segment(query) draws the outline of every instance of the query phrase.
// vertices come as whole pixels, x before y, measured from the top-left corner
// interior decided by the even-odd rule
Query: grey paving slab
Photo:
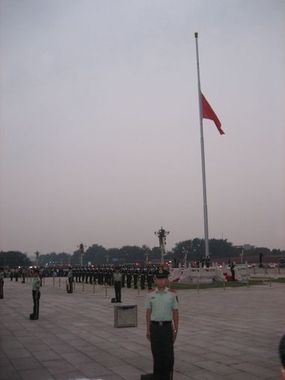
[[[45,380],[55,380],[55,377],[50,374],[49,371],[42,368],[39,369],[36,369],[24,370],[19,373],[21,379],[24,380],[40,380],[38,379]]]
[[[37,379],[50,380],[135,380],[140,378],[140,374],[152,372],[152,359],[149,342],[145,339],[145,314],[143,306],[146,292],[123,288],[123,303],[138,305],[138,327],[132,328],[114,329],[114,305],[109,301],[113,294],[113,289],[95,286],[95,293],[92,285],[77,285],[75,293],[67,294],[63,286],[64,281],[56,279],[54,288],[52,279],[46,279],[42,291],[39,321],[30,321],[28,317],[32,309],[31,285],[28,280],[26,284],[5,281],[5,298],[0,301],[0,380]],[[277,351],[278,342],[284,332],[285,286],[281,284],[273,284],[248,288],[195,290],[178,291],[180,314],[180,324],[178,337],[175,346],[175,365],[174,380],[271,380],[280,378],[280,367]]]
[[[15,349],[7,350],[5,351],[7,356],[10,360],[12,359],[19,358],[23,358],[32,357],[31,353],[26,349],[22,348],[23,349]]]
[[[54,375],[59,374],[70,372],[77,370],[78,369],[67,361],[63,359],[60,356],[55,360],[44,361],[42,364],[48,371]]]
[[[26,358],[13,358],[12,357],[11,362],[13,365],[17,370],[32,369],[40,368],[41,366],[40,362],[32,357],[28,357]]]
[[[11,365],[6,365],[2,366],[1,364],[0,379],[3,380],[15,380],[20,379],[19,372]]]

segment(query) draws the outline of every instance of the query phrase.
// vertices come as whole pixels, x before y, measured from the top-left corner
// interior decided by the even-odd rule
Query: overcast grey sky
[[[153,232],[163,226],[170,231],[167,247],[171,248],[176,242],[203,236],[203,212],[196,60],[194,32],[199,32],[200,65],[202,90],[221,120],[226,135],[220,136],[212,121],[204,120],[209,224],[209,238],[227,238],[234,244],[250,243],[254,245],[285,249],[285,0],[0,0],[0,186],[0,250],[16,249],[28,252],[74,251],[80,242],[88,245],[96,243],[109,248],[129,244],[154,246],[159,244]]]

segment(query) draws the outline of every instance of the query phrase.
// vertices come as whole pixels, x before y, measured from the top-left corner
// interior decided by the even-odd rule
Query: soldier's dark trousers
[[[69,293],[73,293],[73,279],[71,278],[68,279],[69,285]]]
[[[3,289],[4,285],[4,281],[2,280],[0,280],[0,299],[3,299],[4,297],[4,293]]]
[[[39,305],[40,295],[40,291],[33,290],[32,292],[33,300],[33,313],[34,319],[38,319],[39,317]]]
[[[127,288],[131,288],[131,285],[132,279],[130,275],[128,278],[127,276]]]
[[[155,380],[171,380],[172,376],[174,361],[173,335],[172,326],[172,322],[165,323],[161,325],[157,323],[151,322],[151,347],[153,358],[153,375]]]
[[[134,277],[134,289],[137,289],[137,279],[138,278]]]
[[[121,302],[121,281],[115,281],[114,284],[115,290],[115,294],[116,302]]]

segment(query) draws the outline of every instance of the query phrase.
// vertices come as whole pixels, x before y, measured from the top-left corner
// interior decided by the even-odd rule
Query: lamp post
[[[184,255],[184,268],[188,267],[187,266],[187,256],[188,252],[186,248],[184,247],[182,248],[182,252]]]
[[[39,264],[39,251],[37,251],[35,252],[36,258],[36,265],[38,268]]]
[[[237,246],[238,249],[241,249],[240,258],[240,264],[243,264],[244,254],[244,247],[242,246]]]
[[[159,239],[159,244],[161,251],[161,264],[165,263],[164,262],[165,249],[166,241],[166,237],[170,232],[165,230],[162,226],[157,232],[156,230],[155,235],[157,235]]]
[[[149,248],[147,245],[143,245],[142,247],[144,251],[145,261],[145,265],[147,266],[149,262],[150,249]]]
[[[80,265],[82,268],[83,264],[83,260],[84,250],[85,247],[83,243],[80,243],[79,247],[80,257]]]
[[[241,264],[243,264],[244,252],[243,246],[241,249],[241,255],[240,253],[241,259]]]

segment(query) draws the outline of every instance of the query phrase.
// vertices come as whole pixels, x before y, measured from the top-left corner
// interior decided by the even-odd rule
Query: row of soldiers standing
[[[156,268],[129,268],[121,267],[119,270],[122,276],[122,287],[132,288],[136,289],[140,288],[142,290],[146,288],[151,289],[153,285],[153,279]],[[114,273],[114,268],[110,267],[106,268],[73,268],[72,271],[73,280],[76,282],[83,282],[91,284],[106,285],[112,286],[114,283],[113,275]]]

